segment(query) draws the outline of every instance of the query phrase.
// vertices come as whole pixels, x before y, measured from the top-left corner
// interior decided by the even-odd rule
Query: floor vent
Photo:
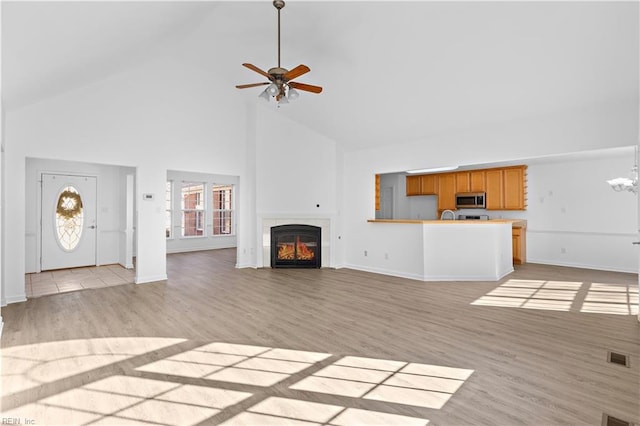
[[[633,423],[623,420],[617,418],[606,414],[604,414],[603,417],[602,426],[634,426]]]
[[[626,355],[610,351],[609,350],[607,358],[608,362],[615,364],[621,365],[627,367],[629,367],[629,357]]]

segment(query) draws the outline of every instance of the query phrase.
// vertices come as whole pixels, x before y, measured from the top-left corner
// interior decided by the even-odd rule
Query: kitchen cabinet
[[[411,175],[406,177],[406,195],[409,196],[421,195],[421,181],[419,175]]]
[[[516,264],[524,264],[526,261],[526,228],[522,226],[515,225],[512,229],[512,241],[513,263]]]
[[[485,192],[485,170],[477,170],[471,171],[459,172],[455,173],[456,177],[456,192],[458,193],[481,192]]]
[[[465,193],[470,192],[470,172],[456,172],[455,175],[455,183],[456,193]]]
[[[376,173],[375,178],[375,210],[378,211],[380,210],[380,175]]]
[[[438,208],[439,212],[447,209],[452,210],[456,209],[455,197],[456,191],[456,173],[447,173],[443,174],[438,174]]]
[[[455,193],[486,192],[486,210],[526,210],[526,165],[518,166],[475,170],[447,173],[423,175],[410,175],[406,177],[406,196],[429,195],[437,195],[439,213],[446,209],[455,210]]]
[[[526,166],[511,167],[495,169],[488,169],[485,173],[486,197],[486,208],[489,210],[526,210]]]
[[[421,175],[420,180],[421,190],[420,188],[421,195],[437,195],[437,186],[438,176],[433,174],[429,175]]]
[[[406,177],[406,196],[425,195],[437,195],[437,185],[438,175],[432,174],[430,175],[411,175]]]
[[[515,168],[507,168],[503,169],[503,197],[504,209],[509,210],[524,210],[526,207],[525,195],[526,191],[525,168],[521,167]]]
[[[477,170],[469,172],[469,176],[470,192],[486,192],[485,177],[486,173],[485,170]]]
[[[491,210],[497,210],[502,208],[503,203],[502,198],[503,198],[502,189],[503,186],[502,181],[502,169],[492,169],[485,172],[486,205],[486,209]]]

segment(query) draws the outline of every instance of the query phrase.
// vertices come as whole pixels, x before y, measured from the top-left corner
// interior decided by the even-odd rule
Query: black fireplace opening
[[[293,225],[283,225],[271,227],[271,268],[321,268],[321,228],[316,226],[291,224]]]

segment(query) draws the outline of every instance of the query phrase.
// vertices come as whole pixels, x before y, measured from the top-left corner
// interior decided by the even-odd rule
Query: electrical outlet
[[[385,260],[388,260],[389,258],[388,253],[385,253],[384,256]]]
[[[560,249],[560,252],[563,254],[567,253],[566,252],[566,250],[564,247]]]
[[[368,255],[368,251],[366,250],[364,250],[364,256],[367,257]]]

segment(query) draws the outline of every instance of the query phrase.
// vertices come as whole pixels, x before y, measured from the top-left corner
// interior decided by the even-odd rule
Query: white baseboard
[[[345,268],[374,273],[384,275],[410,279],[427,282],[448,281],[498,281],[513,272],[515,270],[512,268],[501,275],[496,277],[480,276],[425,276],[417,274],[410,274],[402,272],[389,270],[351,265],[343,265],[339,268]]]
[[[433,276],[425,277],[424,281],[434,282],[439,281],[445,282],[448,281],[458,281],[462,282],[469,281],[488,281],[493,282],[498,281],[510,274],[514,272],[513,267],[501,274],[502,275],[495,276],[489,277],[491,276]]]
[[[256,264],[252,263],[245,263],[241,264],[237,263],[235,267],[238,269],[248,268],[257,269],[257,268]]]
[[[165,274],[163,275],[152,276],[144,277],[136,277],[135,281],[133,281],[137,284],[152,283],[152,282],[165,281],[167,280],[167,275]]]
[[[13,296],[7,297],[2,299],[1,304],[1,306],[5,306],[8,304],[19,303],[27,301],[26,294],[23,293],[22,295]]]
[[[575,268],[596,270],[616,272],[631,273],[638,273],[638,271],[631,268],[618,268],[612,267],[608,265],[597,265],[585,264],[569,262],[562,262],[546,260],[534,259],[527,258],[526,262],[529,263],[547,265],[554,266],[571,267]]]
[[[409,274],[404,272],[388,270],[377,268],[365,267],[351,264],[341,265],[341,268],[353,269],[358,271],[369,272],[384,275],[397,277],[410,279],[415,280],[424,281],[424,277],[422,275],[414,274]]]
[[[199,247],[189,247],[179,248],[167,247],[166,252],[168,254],[186,253],[190,252],[207,251],[212,250],[225,249],[236,248],[236,244],[232,244],[230,245],[207,245]]]

